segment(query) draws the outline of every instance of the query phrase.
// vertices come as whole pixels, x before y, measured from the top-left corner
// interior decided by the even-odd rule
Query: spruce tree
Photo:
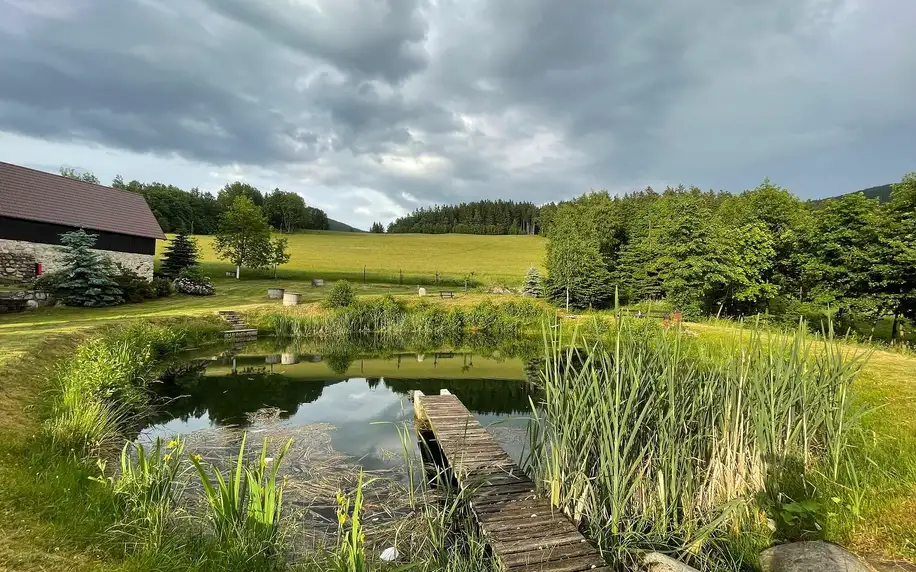
[[[97,235],[89,234],[82,230],[62,234],[61,238],[64,268],[60,271],[60,281],[55,290],[55,294],[60,301],[69,306],[113,306],[123,302],[122,292],[112,277],[113,273],[110,261],[104,255],[90,250],[96,243]]]
[[[526,274],[525,283],[523,291],[524,295],[529,297],[538,298],[543,297],[543,287],[541,273],[534,267],[530,267]]]
[[[163,260],[161,268],[162,272],[168,276],[178,276],[183,269],[197,265],[198,251],[197,246],[194,240],[188,237],[184,232],[180,232],[170,243],[167,247],[163,255]]]

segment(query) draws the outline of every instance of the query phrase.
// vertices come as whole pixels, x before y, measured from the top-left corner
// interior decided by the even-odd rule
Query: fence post
[[[403,273],[402,269],[399,269],[399,285],[403,285]]]
[[[437,270],[435,276],[436,283],[437,287],[439,284],[439,274]]]
[[[364,265],[363,274],[363,284],[366,284],[366,265]]]

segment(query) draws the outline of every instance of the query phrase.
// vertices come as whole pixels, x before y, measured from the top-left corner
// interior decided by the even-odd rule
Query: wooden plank
[[[462,489],[469,493],[471,509],[495,557],[508,570],[515,572],[529,571],[552,572],[610,572],[599,553],[567,518],[547,500],[538,497],[536,485],[509,456],[493,437],[457,399],[443,390],[441,395],[426,396],[417,392],[414,405],[417,421],[425,423]]]

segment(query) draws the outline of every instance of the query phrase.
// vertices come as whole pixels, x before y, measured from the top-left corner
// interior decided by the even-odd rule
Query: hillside
[[[362,281],[364,265],[368,282],[399,283],[403,270],[404,283],[433,285],[437,271],[442,279],[455,284],[463,283],[464,277],[474,272],[473,280],[485,284],[521,284],[526,270],[532,265],[542,267],[545,255],[545,240],[539,236],[495,236],[450,234],[436,235],[414,234],[376,234],[361,232],[306,231],[302,233],[279,235],[288,239],[291,262],[280,269],[281,276],[298,279],[321,278],[330,280],[340,278]],[[195,236],[200,248],[205,270],[216,276],[232,269],[231,265],[217,259],[213,250],[213,236]],[[243,270],[243,275],[269,277],[269,271],[254,272]],[[167,243],[157,240],[157,253],[161,254]]]
[[[816,206],[821,205],[824,201],[860,192],[864,193],[867,198],[872,199],[877,199],[882,203],[888,202],[891,198],[892,186],[891,184],[885,184],[856,191],[842,195],[820,199],[811,200],[810,203]]]
[[[361,233],[367,231],[360,229],[356,228],[339,221],[329,218],[328,221],[329,228],[328,229],[329,231],[340,232],[354,232]]]

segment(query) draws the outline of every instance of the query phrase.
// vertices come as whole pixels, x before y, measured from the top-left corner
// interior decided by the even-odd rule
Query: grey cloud
[[[180,157],[206,165],[246,164],[294,181],[304,178],[328,190],[372,189],[404,208],[414,208],[403,192],[426,204],[496,197],[543,201],[571,196],[592,187],[629,190],[649,182],[681,182],[740,191],[767,176],[805,196],[832,194],[895,179],[912,168],[913,146],[906,137],[916,126],[911,96],[916,85],[916,5],[888,0],[860,3],[855,0],[667,0],[662,2],[585,0],[320,0],[308,4],[234,0],[74,0],[53,16],[22,9],[23,1],[0,0],[0,20],[17,26],[0,26],[0,130],[38,138]]]
[[[399,81],[424,68],[427,56],[421,45],[426,38],[427,24],[420,11],[426,6],[425,0],[381,0],[365,1],[343,0],[321,0],[315,5],[300,3],[288,3],[278,9],[278,3],[267,0],[204,0],[212,9],[258,31],[269,41],[279,41],[284,45],[312,57],[319,57],[333,65],[371,77],[380,77],[392,82]]]

